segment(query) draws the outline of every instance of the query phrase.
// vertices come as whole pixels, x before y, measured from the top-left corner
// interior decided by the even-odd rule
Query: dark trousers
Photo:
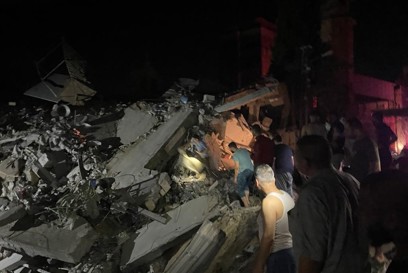
[[[293,253],[292,248],[288,249],[284,249],[271,254],[268,258],[267,263],[267,273],[295,273],[296,271],[295,261]]]

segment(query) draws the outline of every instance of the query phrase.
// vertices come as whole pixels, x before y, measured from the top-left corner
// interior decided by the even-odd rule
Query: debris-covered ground
[[[259,198],[253,193],[251,208],[244,209],[238,200],[231,179],[231,170],[216,170],[210,167],[209,153],[203,139],[214,131],[209,124],[215,115],[214,107],[223,101],[214,96],[193,94],[188,84],[170,89],[156,102],[141,101],[109,104],[98,102],[90,102],[85,106],[75,107],[63,104],[48,104],[32,107],[14,107],[12,111],[4,113],[0,121],[0,174],[2,185],[0,204],[0,270],[7,272],[223,272],[245,272],[256,246],[256,219],[259,209]]]

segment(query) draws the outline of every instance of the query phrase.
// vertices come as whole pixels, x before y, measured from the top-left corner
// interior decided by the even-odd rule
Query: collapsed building
[[[0,270],[7,272],[244,272],[256,245],[256,227],[254,223],[260,207],[243,208],[235,192],[228,166],[228,151],[222,150],[236,128],[228,122],[221,124],[219,118],[239,106],[280,96],[275,87],[264,87],[257,90],[243,91],[239,99],[227,101],[208,94],[196,99],[189,89],[169,89],[162,97],[161,102],[152,103],[141,101],[104,105],[90,102],[84,107],[60,103],[16,109],[2,118],[0,144],[2,160],[0,166],[2,189],[0,200],[0,243],[1,251]],[[246,140],[238,143],[244,145],[253,138],[249,130],[237,135]]]

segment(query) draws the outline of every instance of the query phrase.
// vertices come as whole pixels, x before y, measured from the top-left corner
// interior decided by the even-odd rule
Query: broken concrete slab
[[[19,205],[13,207],[8,210],[0,212],[0,226],[3,226],[7,224],[15,221],[22,218],[22,217],[26,215],[26,211],[23,205]]]
[[[7,181],[14,181],[19,175],[20,166],[19,165],[19,160],[14,159],[11,157],[6,158],[8,159],[3,160],[0,164],[0,177]]]
[[[243,105],[248,104],[257,100],[273,94],[273,92],[268,87],[264,87],[251,93],[248,93],[243,96],[218,106],[214,110],[219,113],[227,111],[234,109],[239,109],[239,107]]]
[[[162,216],[145,209],[144,209],[140,207],[139,206],[138,211],[139,213],[145,216],[150,218],[151,219],[159,222],[163,224],[167,223],[168,219],[168,218]]]
[[[209,263],[216,254],[223,243],[225,239],[225,233],[218,228],[210,220],[206,220],[195,235],[186,248],[178,252],[168,263],[164,271],[166,273],[196,273],[203,272],[208,267]]]
[[[132,194],[137,196],[142,195],[146,195],[150,194],[152,186],[157,185],[158,180],[159,176],[158,172],[153,170],[149,170],[144,168],[136,175],[128,174],[124,174],[118,175],[114,178],[115,180],[110,188],[117,190],[127,188],[131,188]]]
[[[163,172],[162,174],[161,172],[158,183],[159,184],[161,188],[160,193],[163,197],[171,188],[172,181],[168,173],[167,172]]]
[[[121,267],[124,272],[131,272],[136,267],[152,260],[160,256],[166,250],[180,242],[180,240],[184,239],[182,235],[184,235],[198,226],[206,219],[218,213],[218,209],[214,209],[210,196],[202,196],[186,203],[167,213],[170,219],[165,225],[156,221],[150,223],[139,229],[135,235],[125,243],[122,248]]]
[[[23,266],[22,267],[18,267],[20,268],[14,270],[14,271],[11,272],[15,273],[31,273],[32,271],[30,268]]]
[[[8,257],[1,260],[0,263],[0,270],[1,272],[6,271],[11,271],[16,269],[25,263],[25,262],[23,259],[23,255],[17,253],[13,253],[12,255]]]
[[[32,257],[37,256],[47,257],[63,261],[69,263],[78,263],[85,254],[88,253],[91,247],[98,237],[98,236],[92,227],[88,224],[84,224],[73,230],[59,229],[51,225],[45,224],[22,231],[17,231],[12,229],[14,223],[11,223],[4,226],[0,227],[0,246],[20,252]]]
[[[124,115],[122,119],[118,121],[117,130],[117,136],[120,137],[121,141],[124,145],[130,144],[143,134],[149,131],[155,126],[158,121],[157,118],[143,111],[138,107],[136,103],[134,103],[124,110]]]
[[[181,141],[184,134],[179,134],[182,124],[192,115],[192,110],[188,109],[185,111],[180,111],[175,113],[170,120],[158,127],[157,131],[153,132],[143,143],[137,143],[128,147],[128,148],[123,151],[118,152],[107,165],[108,175],[115,177],[120,176],[124,177],[129,176],[131,182],[130,185],[135,185],[142,182],[146,179],[146,175],[139,175],[143,172],[146,172],[146,168],[152,170],[161,168],[169,161],[174,150],[173,148]],[[123,188],[123,184],[119,186],[117,182],[113,187],[118,188]],[[151,168],[145,167],[149,164]],[[182,127],[185,133],[186,130]]]
[[[234,209],[229,213],[225,213],[222,218],[218,221],[220,225],[220,229],[226,233],[226,239],[223,245],[220,247],[218,252],[209,265],[208,269],[202,272],[208,273],[219,272],[228,272],[235,260],[235,256],[243,251],[248,244],[257,234],[257,225],[255,224],[260,210],[260,205],[248,208],[243,208],[241,207]]]
[[[172,181],[168,173],[163,172],[165,173],[160,173],[159,177],[158,178],[157,184],[153,185],[151,185],[150,190],[150,192],[146,197],[145,205],[148,210],[153,211],[155,210],[157,202],[159,201],[161,197],[165,195],[171,188],[171,185]]]

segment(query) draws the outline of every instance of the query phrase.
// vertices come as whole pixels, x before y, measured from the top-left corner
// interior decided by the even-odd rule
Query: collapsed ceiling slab
[[[211,215],[215,215],[219,212],[214,208],[214,204],[209,196],[202,196],[186,203],[167,213],[170,219],[166,224],[154,221],[146,225],[141,229],[137,231],[133,238],[129,239],[122,247],[121,267],[124,272],[131,272],[137,266],[152,260],[158,257],[167,249],[174,245],[175,240],[182,238],[182,235],[190,231],[201,224]]]
[[[109,175],[119,178],[129,176],[135,177],[132,183],[136,184],[152,179],[141,174],[146,174],[146,166],[150,161],[156,157],[160,150],[164,149],[166,153],[170,151],[177,143],[183,136],[186,131],[182,125],[193,113],[191,109],[188,110],[176,112],[170,120],[158,127],[157,131],[151,134],[143,143],[139,143],[130,147],[122,152],[120,152],[109,162],[107,167]],[[124,183],[125,186],[121,186],[120,181],[115,184],[117,189],[130,186],[128,182]],[[160,156],[161,160],[169,159],[167,153],[167,158]],[[178,133],[180,132],[185,132],[182,134]],[[157,165],[161,164],[159,161]]]

